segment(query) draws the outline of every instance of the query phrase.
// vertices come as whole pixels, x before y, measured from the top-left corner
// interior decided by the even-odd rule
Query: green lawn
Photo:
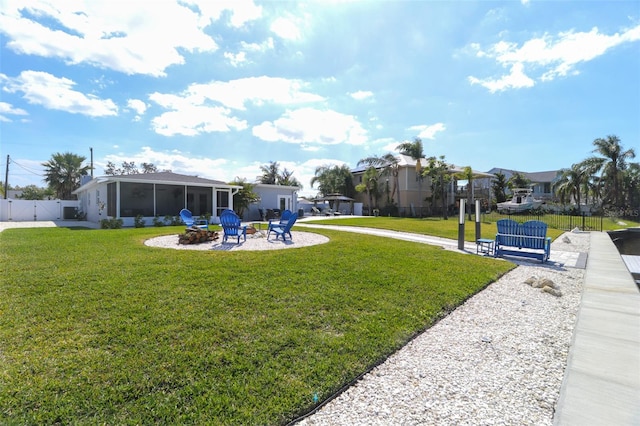
[[[6,230],[0,234],[0,424],[283,424],[313,407],[314,393],[322,400],[405,344],[407,341],[514,266],[508,262],[457,253],[422,244],[325,230],[315,231],[331,238],[329,243],[306,248],[258,252],[179,251],[142,246],[147,237],[180,232],[180,227],[109,230],[78,230],[50,228]]]

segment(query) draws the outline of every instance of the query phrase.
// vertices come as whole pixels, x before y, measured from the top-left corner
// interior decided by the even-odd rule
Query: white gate
[[[35,201],[27,200],[8,200],[8,220],[21,221],[33,221],[37,220],[37,207]]]
[[[77,200],[28,200],[2,199],[0,202],[0,221],[48,221],[53,220],[74,219],[63,213],[68,209],[75,211],[79,204]]]

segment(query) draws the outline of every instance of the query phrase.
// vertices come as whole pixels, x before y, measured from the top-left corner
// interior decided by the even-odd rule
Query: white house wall
[[[297,196],[297,192],[286,187],[276,185],[270,186],[264,186],[260,185],[254,187],[253,191],[260,196],[260,202],[252,204],[244,211],[243,221],[255,221],[260,220],[259,208],[265,211],[268,209],[279,209],[279,197],[291,197],[291,206],[290,210],[293,212],[297,212],[298,207]]]

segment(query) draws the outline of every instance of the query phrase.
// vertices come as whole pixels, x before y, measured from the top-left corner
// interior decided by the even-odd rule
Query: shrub
[[[134,220],[134,227],[137,228],[144,228],[145,226],[145,221],[143,216],[141,215],[137,215]]]
[[[118,229],[122,228],[123,224],[123,220],[120,218],[110,218],[108,219],[101,219],[100,224],[102,229]]]

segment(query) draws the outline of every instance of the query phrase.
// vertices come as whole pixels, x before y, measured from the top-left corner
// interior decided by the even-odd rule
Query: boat
[[[513,195],[511,200],[497,204],[497,210],[500,212],[514,213],[523,212],[540,207],[544,203],[540,200],[534,198],[532,189],[526,188],[517,188],[512,190]]]

